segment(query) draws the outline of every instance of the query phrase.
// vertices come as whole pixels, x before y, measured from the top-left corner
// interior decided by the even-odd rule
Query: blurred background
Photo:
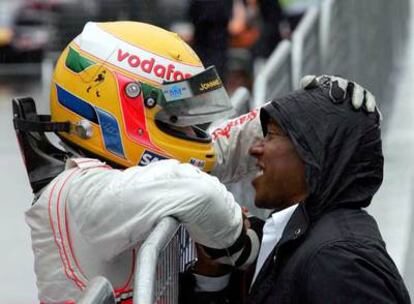
[[[368,210],[376,217],[389,251],[406,282],[412,297],[414,296],[414,195],[414,101],[414,24],[411,18],[412,0],[202,0],[0,0],[0,188],[3,198],[0,207],[0,304],[37,303],[37,296],[29,231],[24,220],[24,211],[28,209],[33,198],[13,129],[11,99],[16,96],[32,96],[36,100],[39,113],[48,114],[49,84],[54,63],[66,44],[80,32],[87,21],[133,20],[151,23],[176,32],[194,48],[206,66],[215,64],[239,114],[261,105],[266,101],[297,88],[299,79],[306,74],[335,74],[356,80],[375,94],[383,115],[383,137],[385,160],[385,176],[383,185]],[[253,208],[253,193],[248,182],[228,186],[243,205],[250,205],[253,213],[264,216],[262,212]]]

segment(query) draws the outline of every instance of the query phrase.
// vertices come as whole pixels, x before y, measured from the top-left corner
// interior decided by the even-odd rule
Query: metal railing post
[[[160,221],[146,240],[141,246],[137,254],[137,260],[136,265],[134,286],[133,299],[133,304],[153,304],[155,300],[155,284],[157,277],[157,267],[158,259],[162,250],[172,238],[179,228],[179,223],[174,218],[168,217]]]
[[[101,276],[99,276],[92,279],[88,284],[82,295],[81,299],[76,302],[79,304],[116,304],[111,283],[105,278]]]
[[[250,108],[253,109],[257,108],[263,105],[264,103],[277,96],[288,92],[292,89],[291,76],[291,42],[287,40],[282,40],[266,62],[263,68],[255,80],[253,90],[254,99],[252,101]]]
[[[332,30],[330,25],[332,21],[332,15],[334,0],[327,0],[322,2],[320,9],[320,39],[319,44],[320,42],[321,65],[322,69],[327,69],[329,62],[329,50],[330,46],[329,43],[329,39],[331,35],[331,30]]]
[[[299,88],[299,82],[301,77],[305,74],[318,74],[320,69],[319,46],[319,28],[318,24],[319,18],[319,9],[313,7],[308,10],[297,27],[292,36],[292,78],[293,88],[295,89]],[[314,37],[310,36],[314,33]]]
[[[237,116],[241,115],[245,113],[249,110],[248,103],[251,97],[250,91],[245,87],[238,87],[234,92],[231,97],[230,100],[233,107],[235,111]]]

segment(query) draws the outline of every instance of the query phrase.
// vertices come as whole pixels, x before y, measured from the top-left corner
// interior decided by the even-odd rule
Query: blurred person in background
[[[256,220],[251,227],[261,236],[261,246],[255,267],[240,280],[240,272],[230,273],[228,268],[212,261],[199,249],[198,259],[183,276],[186,292],[182,292],[183,303],[243,303],[243,291],[249,294],[245,303],[393,303],[409,304],[410,300],[406,287],[394,263],[388,254],[375,219],[364,210],[371,202],[383,179],[383,159],[380,127],[381,115],[375,108],[372,95],[368,92],[363,93],[368,101],[358,112],[351,105],[351,97],[360,90],[348,96],[344,85],[331,87],[327,85],[332,79],[311,77],[304,80],[305,90],[299,90],[274,100],[261,109],[260,116],[264,138],[252,145],[250,152],[257,160],[257,165],[260,171],[252,183],[255,188],[255,205],[259,208],[271,209],[274,213],[266,220],[262,231]]]
[[[245,1],[240,0],[234,1],[233,14],[229,24],[229,31],[230,35],[229,46],[228,70],[227,87],[231,93],[239,86],[244,86],[250,89],[252,88],[255,61],[259,61],[264,62],[276,48],[281,39],[279,31],[279,25],[282,14],[281,9],[277,1],[259,0],[249,0]]]
[[[281,40],[279,25],[282,19],[282,11],[278,1],[268,0],[257,0],[257,4],[259,9],[261,22],[260,31],[260,35],[259,39],[255,45],[254,45],[252,50],[254,59],[257,57],[262,58],[268,58],[275,49],[278,44]]]
[[[194,31],[192,41],[192,46],[202,61],[207,66],[214,65],[216,68],[221,78],[225,81],[226,77],[226,70],[229,33],[228,28],[229,22],[232,16],[233,6],[233,0],[191,0],[189,7],[189,16],[194,26]]]

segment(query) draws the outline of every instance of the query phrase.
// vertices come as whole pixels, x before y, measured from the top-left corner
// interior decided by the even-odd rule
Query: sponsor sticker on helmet
[[[213,90],[222,86],[222,84],[219,78],[216,78],[216,79],[208,81],[209,82],[200,83],[199,91],[200,90],[202,92],[208,90]]]
[[[168,102],[185,99],[187,98],[191,98],[193,95],[190,88],[188,83],[186,82],[179,82],[181,83],[165,84],[162,87],[162,91],[164,95],[166,101]]]
[[[167,102],[185,99],[200,95],[219,89],[223,87],[223,85],[215,68],[214,67],[210,67],[202,72],[187,79],[181,80],[182,81],[167,82],[162,85],[162,90],[165,98]]]
[[[222,82],[215,68],[214,67],[210,67],[203,71],[203,72],[196,75],[190,79],[189,80],[193,94],[196,95],[202,94],[222,88],[223,86]]]
[[[191,158],[190,160],[190,164],[194,165],[194,166],[199,168],[200,169],[204,169],[205,165],[205,161],[194,158]]]
[[[139,160],[138,166],[145,166],[153,162],[155,162],[161,160],[168,159],[167,157],[163,156],[147,150],[145,150],[141,157],[140,162]]]

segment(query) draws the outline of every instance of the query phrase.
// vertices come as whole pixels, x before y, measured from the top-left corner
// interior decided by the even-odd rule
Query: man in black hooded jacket
[[[322,86],[309,85],[307,90],[300,90],[268,103],[261,111],[261,121],[265,139],[252,147],[251,152],[262,172],[252,181],[256,191],[255,204],[259,207],[275,210],[274,218],[281,227],[266,229],[267,221],[263,230],[264,234],[254,277],[247,298],[248,303],[410,303],[408,292],[396,267],[387,252],[376,222],[363,208],[369,205],[383,178],[383,160],[380,129],[380,112],[355,111],[347,98],[339,103],[332,103],[332,94]],[[233,272],[231,282],[226,288],[217,292],[205,292],[199,286],[198,291],[192,294],[191,303],[241,303],[237,275]],[[209,262],[207,257],[200,256],[198,262],[211,267],[195,267],[195,272],[202,275],[222,275],[226,270]],[[280,237],[269,241],[268,231],[276,235],[279,228]],[[191,270],[187,275],[187,286],[191,288],[191,278]],[[203,269],[209,270],[203,274]],[[267,251],[263,256],[262,251]]]

